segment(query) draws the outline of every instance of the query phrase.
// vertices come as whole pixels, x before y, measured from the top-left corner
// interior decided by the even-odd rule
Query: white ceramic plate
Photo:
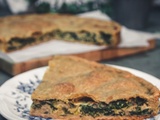
[[[26,119],[34,120],[50,120],[48,119],[47,119],[36,117],[29,116],[29,112],[30,106],[32,102],[30,95],[32,92],[37,86],[40,83],[44,73],[47,67],[41,67],[43,68],[34,69],[16,76],[9,80],[4,83],[0,88],[0,113],[6,118],[10,120],[28,120]],[[113,66],[120,69],[126,70],[136,75],[145,79],[150,82],[154,85],[158,87],[160,90],[160,81],[159,79],[152,76],[143,72],[129,68],[119,66],[111,65]],[[160,115],[158,115],[154,118],[149,118],[152,119],[156,119],[156,120],[160,119]]]

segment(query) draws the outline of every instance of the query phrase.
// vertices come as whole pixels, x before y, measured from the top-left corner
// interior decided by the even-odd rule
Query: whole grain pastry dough
[[[94,62],[88,61],[84,59],[76,57],[70,56],[55,56],[49,63],[49,67],[46,71],[44,75],[43,80],[37,88],[32,94],[33,105],[32,103],[30,114],[34,116],[39,116],[47,118],[52,118],[70,120],[118,120],[122,119],[129,120],[140,120],[146,118],[151,117],[158,114],[159,108],[158,110],[159,103],[158,99],[160,95],[160,93],[158,89],[150,83],[126,71],[121,70],[105,65]]]
[[[17,50],[34,45],[53,39],[64,40],[72,42],[77,42],[91,44],[101,45],[105,45],[110,47],[117,46],[117,45],[120,41],[120,29],[121,29],[120,25],[115,22],[111,21],[107,21],[99,20],[91,18],[81,18],[77,16],[72,15],[52,14],[31,14],[27,15],[20,15],[4,17],[0,18],[0,50],[4,52],[9,52]]]

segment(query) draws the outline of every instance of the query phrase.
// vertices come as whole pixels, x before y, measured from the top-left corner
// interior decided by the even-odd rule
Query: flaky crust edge
[[[32,111],[31,110],[30,115],[43,117],[44,118],[51,118],[57,120],[141,120],[155,116],[155,114],[151,116],[147,115],[139,116],[106,116],[98,117],[94,118],[90,116],[66,116],[68,117],[64,116],[66,117],[62,116],[59,116],[55,115],[49,116],[45,114],[37,114]]]

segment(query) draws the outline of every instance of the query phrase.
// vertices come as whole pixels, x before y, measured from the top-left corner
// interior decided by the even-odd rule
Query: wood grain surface
[[[69,55],[73,55],[88,59],[89,60],[96,61],[107,60],[111,59],[118,58],[126,56],[132,55],[143,52],[154,49],[156,44],[154,39],[149,41],[149,46],[147,47],[143,47],[125,48],[112,48],[100,50],[88,52],[77,54],[71,54]],[[34,59],[19,63],[10,63],[4,60],[0,59],[0,69],[1,69],[6,72],[12,75],[16,75],[29,70],[40,67],[48,65],[48,61],[52,59],[54,57],[52,56],[47,56],[49,57],[39,58]]]

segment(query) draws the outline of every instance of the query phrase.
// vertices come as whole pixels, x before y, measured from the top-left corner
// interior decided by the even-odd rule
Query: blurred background
[[[160,30],[160,21],[159,23],[160,17],[160,0],[97,0],[47,0],[0,0],[0,16],[4,16],[16,14],[38,13],[45,13],[49,12],[56,13],[65,13],[76,14],[83,13],[89,11],[97,10],[98,9],[110,16],[112,19],[129,28],[147,31],[154,32],[159,32]]]

